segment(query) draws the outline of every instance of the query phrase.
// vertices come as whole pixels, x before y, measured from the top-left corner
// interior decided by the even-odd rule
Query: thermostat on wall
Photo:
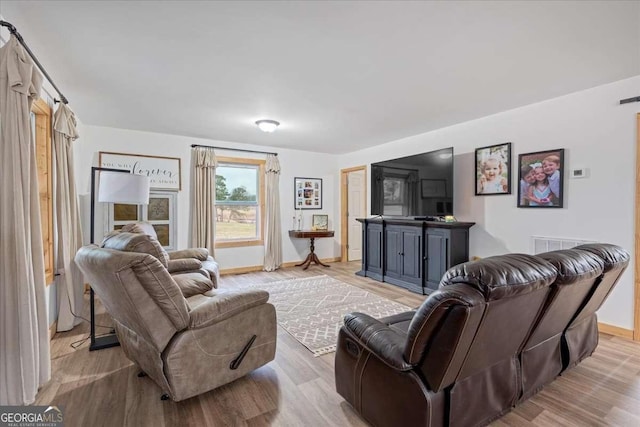
[[[587,168],[577,168],[571,170],[571,178],[587,178],[589,175],[589,169]]]

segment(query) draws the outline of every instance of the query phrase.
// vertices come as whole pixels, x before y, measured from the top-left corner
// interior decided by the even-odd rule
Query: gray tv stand
[[[468,222],[446,222],[409,219],[390,219],[376,217],[357,219],[362,225],[362,266],[357,275],[396,285],[421,294],[428,294],[437,288],[443,274],[452,266],[468,261],[469,253],[469,229],[476,223]]]

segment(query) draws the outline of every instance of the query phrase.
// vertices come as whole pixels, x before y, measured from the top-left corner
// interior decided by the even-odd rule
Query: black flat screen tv
[[[371,164],[371,214],[395,217],[425,218],[449,215],[453,215],[453,147]]]

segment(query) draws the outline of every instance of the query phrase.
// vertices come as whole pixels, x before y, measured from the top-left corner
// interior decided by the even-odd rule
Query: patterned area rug
[[[324,275],[315,277],[301,278],[242,286],[242,288],[251,288],[267,290],[270,294],[269,302],[276,307],[278,323],[291,335],[317,356],[335,351],[339,329],[342,325],[344,315],[351,312],[360,312],[365,313],[375,318],[380,318],[411,310],[409,307],[376,295],[328,276]]]

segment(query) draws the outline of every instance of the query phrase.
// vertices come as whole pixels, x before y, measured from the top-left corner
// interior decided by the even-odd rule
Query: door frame
[[[637,115],[636,167],[635,198],[635,236],[634,282],[635,286],[634,307],[634,322],[633,339],[636,341],[640,341],[640,112]]]
[[[366,205],[368,201],[367,188],[367,165],[361,165],[340,170],[341,182],[341,203],[340,212],[341,234],[341,261],[345,263],[348,259],[348,251],[347,247],[348,243],[348,218],[347,214],[348,208],[348,174],[356,171],[363,170],[365,177],[364,182],[365,204]]]

